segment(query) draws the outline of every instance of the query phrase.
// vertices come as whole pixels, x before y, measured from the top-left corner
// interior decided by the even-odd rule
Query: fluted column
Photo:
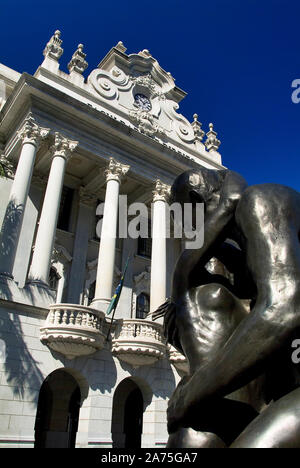
[[[70,158],[71,154],[78,145],[77,141],[68,140],[57,132],[55,134],[55,143],[51,149],[52,153],[52,162],[45,195],[37,233],[32,261],[29,278],[29,282],[38,282],[47,285],[51,259],[59,211],[61,195],[64,178],[66,162]]]
[[[167,263],[166,256],[166,226],[167,204],[170,191],[170,187],[157,179],[153,196],[152,228],[152,244],[151,265],[150,300],[150,311],[154,311],[166,300],[166,267]]]
[[[12,278],[12,274],[16,252],[20,235],[24,214],[26,203],[31,182],[34,165],[37,149],[41,140],[47,137],[50,129],[39,127],[36,123],[32,115],[30,114],[21,130],[17,132],[18,137],[22,142],[21,152],[13,183],[11,189],[9,200],[3,222],[0,237],[0,275]]]
[[[118,203],[119,189],[122,177],[128,172],[129,166],[121,164],[112,158],[110,158],[108,169],[105,171],[107,184],[106,189],[104,211],[102,223],[102,229],[100,242],[96,280],[95,297],[90,306],[100,310],[106,307],[111,300],[112,292],[113,278],[115,258],[115,249],[117,229]]]

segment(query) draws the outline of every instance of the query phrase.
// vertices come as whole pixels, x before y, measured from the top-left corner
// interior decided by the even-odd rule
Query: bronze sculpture
[[[300,221],[300,194],[291,188],[275,184],[249,186],[239,174],[228,170],[215,171],[204,168],[198,171],[186,171],[175,180],[171,190],[172,201],[183,203],[205,203],[204,245],[198,250],[185,250],[178,259],[174,274],[171,300],[165,306],[165,328],[168,341],[187,356],[190,367],[189,376],[183,378],[170,399],[168,413],[169,447],[300,447],[300,395],[298,369],[291,361],[291,343],[300,326],[300,252],[299,243]],[[257,378],[264,379],[264,396],[266,403],[274,401],[262,411],[252,405],[226,397],[234,391],[253,384]],[[220,260],[233,279],[231,283],[224,275],[209,273],[206,268],[207,262],[213,257]],[[244,303],[245,298],[250,301],[250,313],[246,309]]]

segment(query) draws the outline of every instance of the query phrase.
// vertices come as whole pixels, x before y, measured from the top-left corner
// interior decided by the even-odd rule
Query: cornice
[[[127,155],[124,151],[125,146],[129,154],[136,154],[137,158],[142,150],[143,155],[149,159],[149,163],[157,165],[159,173],[161,167],[166,167],[166,173],[170,170],[170,161],[175,174],[188,168],[196,168],[200,165],[218,169],[225,168],[208,157],[201,155],[195,151],[189,155],[186,151],[172,148],[167,144],[140,133],[136,128],[131,128],[123,122],[115,118],[105,110],[99,110],[74,98],[26,73],[23,73],[13,92],[8,99],[0,113],[0,133],[5,133],[10,131],[17,118],[20,119],[21,109],[25,113],[31,107],[36,108],[37,112],[43,112],[45,119],[44,124],[52,119],[56,124],[55,132],[60,130],[59,122],[63,123],[63,128],[69,125],[68,138],[75,138],[77,131],[84,137],[99,144],[99,139],[111,147],[111,152],[108,157],[113,156],[120,159],[124,158],[123,164],[127,162]],[[111,142],[113,137],[117,138],[112,146]],[[199,164],[193,160],[192,156],[199,160]],[[83,138],[79,138],[81,146]],[[99,128],[103,133],[99,135]]]

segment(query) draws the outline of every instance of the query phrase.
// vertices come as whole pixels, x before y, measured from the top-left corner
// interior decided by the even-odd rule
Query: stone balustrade
[[[120,359],[136,367],[143,365],[151,365],[157,360],[165,356],[166,350],[165,340],[162,331],[162,327],[160,324],[141,319],[122,319],[124,320],[119,320],[116,326],[112,342],[112,352]]]
[[[41,333],[40,338],[43,343],[53,350],[65,355],[69,360],[79,356],[89,355],[104,347],[105,336],[103,332],[104,318],[104,313],[94,309],[80,305],[72,304],[52,304],[50,308],[44,327],[41,328]]]

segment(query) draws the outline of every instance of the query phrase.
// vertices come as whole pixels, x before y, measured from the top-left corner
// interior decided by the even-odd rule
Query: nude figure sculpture
[[[178,260],[173,275],[172,295],[165,309],[165,328],[168,341],[185,354],[190,366],[189,375],[180,382],[170,400],[168,410],[169,447],[300,447],[300,394],[298,370],[291,360],[291,343],[300,326],[300,194],[291,188],[275,184],[266,184],[249,186],[241,176],[233,171],[201,169],[197,171],[187,171],[177,178],[172,187],[172,200],[181,203],[205,203],[204,244],[200,249],[183,251]],[[265,375],[265,393],[267,403],[271,402],[262,412],[226,396]],[[206,263],[213,257],[218,258],[235,279],[231,282],[222,275],[208,273]],[[250,301],[250,311],[245,308],[244,298]]]

